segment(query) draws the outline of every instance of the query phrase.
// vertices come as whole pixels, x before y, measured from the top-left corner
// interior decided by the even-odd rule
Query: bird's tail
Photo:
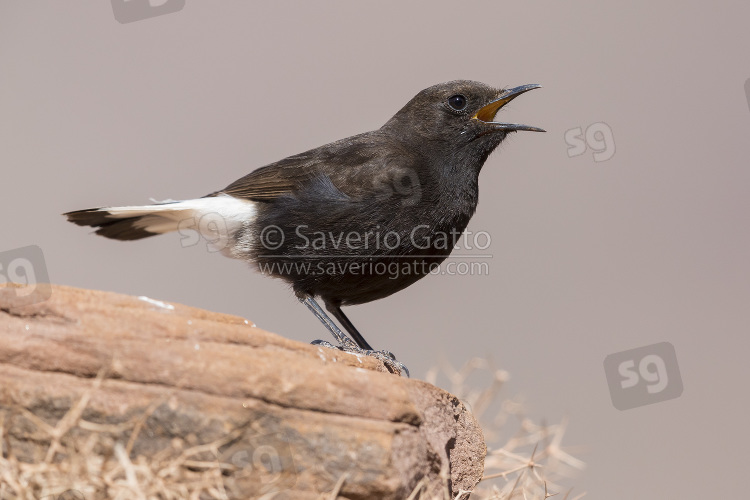
[[[251,221],[255,215],[255,203],[225,195],[189,200],[164,202],[151,205],[95,208],[70,212],[63,214],[69,221],[81,226],[97,227],[95,233],[116,240],[136,240],[181,229],[192,229],[202,233],[210,221],[210,231],[224,233],[225,236],[233,233],[245,222]]]
[[[81,226],[88,226],[97,228],[96,233],[105,237],[120,240],[134,240],[178,230],[181,221],[192,216],[186,206],[186,202],[167,202],[153,205],[97,208],[69,212],[64,214],[69,221]]]

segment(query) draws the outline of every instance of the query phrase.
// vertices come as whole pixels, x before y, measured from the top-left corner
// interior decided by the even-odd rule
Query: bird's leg
[[[410,376],[408,368],[402,363],[396,360],[395,355],[388,351],[382,350],[374,350],[343,312],[338,304],[326,301],[326,307],[334,316],[351,336],[364,353],[381,360],[386,366],[399,373],[403,371],[408,378]]]
[[[358,348],[357,344],[345,335],[323,310],[311,296],[306,295],[297,297],[324,325],[339,343],[342,348]],[[315,340],[313,344],[334,348],[340,348],[336,346],[328,342],[320,340]]]
[[[326,302],[326,307],[334,316],[355,341],[360,348],[367,350],[374,350],[372,347],[364,338],[343,312],[340,307]]]
[[[397,361],[392,353],[385,351],[374,351],[338,307],[327,304],[327,308],[340,320],[349,333],[353,335],[357,342],[353,341],[340,330],[336,324],[310,295],[302,294],[297,297],[325,326],[339,343],[338,346],[322,340],[314,340],[312,344],[341,350],[347,352],[371,356],[382,361],[391,371],[398,374],[405,373],[409,377],[409,372],[405,365]]]

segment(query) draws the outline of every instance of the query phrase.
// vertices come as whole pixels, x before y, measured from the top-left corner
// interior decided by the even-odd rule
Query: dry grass
[[[134,421],[115,426],[107,426],[86,421],[81,416],[92,394],[101,384],[104,374],[100,374],[89,389],[54,427],[25,409],[21,410],[27,419],[48,436],[49,442],[45,458],[37,463],[28,463],[17,460],[8,441],[4,413],[0,416],[0,500],[91,500],[95,499],[140,500],[201,500],[214,499],[227,500],[227,474],[244,474],[235,465],[219,461],[219,448],[237,438],[234,434],[209,444],[187,448],[181,440],[174,440],[171,447],[149,458],[141,457],[131,460],[130,451],[150,410]],[[439,377],[448,381],[448,389],[469,407],[482,425],[488,443],[500,440],[514,420],[518,430],[498,447],[490,446],[485,465],[485,478],[471,494],[472,499],[490,500],[545,499],[565,490],[561,482],[583,468],[583,463],[562,450],[561,441],[565,431],[565,422],[554,425],[538,425],[523,416],[522,406],[517,401],[501,399],[501,390],[507,377],[505,372],[491,369],[487,361],[475,359],[459,370],[444,366],[429,373],[426,380],[437,385]],[[471,492],[462,492],[451,498],[445,481],[444,485],[419,484],[407,500],[466,500]],[[322,500],[335,500],[347,477],[341,477],[332,492],[320,496]],[[130,433],[130,439],[124,444],[111,436],[122,435],[123,431]],[[72,438],[72,430],[86,430],[85,438]],[[569,491],[561,496],[567,500],[577,500],[584,495],[573,496]],[[484,377],[483,383],[471,382],[476,376]],[[205,460],[207,453],[216,459]],[[273,492],[265,500],[273,499]]]
[[[502,390],[508,378],[507,372],[495,369],[487,359],[474,358],[457,370],[447,364],[432,369],[425,379],[432,384],[442,386],[461,400],[470,409],[482,427],[488,447],[484,475],[480,483],[471,493],[471,498],[478,500],[541,500],[560,494],[565,500],[576,500],[582,498],[584,494],[573,495],[572,488],[562,485],[564,481],[573,477],[584,468],[585,464],[562,449],[561,444],[566,428],[566,421],[554,425],[538,424],[525,416],[524,406],[519,398],[503,398]],[[463,500],[469,497],[468,492],[457,494],[452,500]]]
[[[188,448],[180,440],[173,440],[172,447],[148,458],[140,457],[131,462],[129,451],[150,411],[131,422],[115,426],[98,424],[84,420],[81,416],[92,394],[101,384],[104,374],[100,374],[91,386],[54,427],[48,424],[26,409],[20,410],[35,426],[50,437],[45,459],[36,463],[22,462],[16,459],[7,439],[4,414],[0,412],[0,443],[4,444],[0,462],[0,500],[89,500],[101,498],[123,500],[169,500],[228,499],[222,471],[238,468],[233,465],[216,461],[195,460],[195,456],[209,452],[218,457],[220,447],[236,438],[233,433],[216,442]],[[86,439],[70,439],[69,433],[75,429],[88,430]],[[129,430],[130,438],[126,445],[111,436],[118,435]]]

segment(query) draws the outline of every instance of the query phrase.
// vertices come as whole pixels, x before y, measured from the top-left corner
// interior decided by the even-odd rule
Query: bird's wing
[[[404,173],[399,174],[399,165],[407,160],[407,156],[390,144],[385,144],[375,135],[368,133],[339,141],[298,155],[289,157],[272,164],[262,167],[235,181],[224,189],[208,196],[223,194],[254,201],[268,202],[285,195],[298,193],[307,189],[313,185],[319,185],[321,180],[352,200],[362,199],[379,192],[396,182],[400,182],[399,189],[403,183]],[[414,178],[411,167],[403,166],[407,176],[406,185]]]
[[[238,198],[266,202],[271,201],[282,195],[293,193],[316,175],[316,162],[303,154],[287,158],[278,162],[260,168],[235,181],[224,189],[215,194],[223,193]]]

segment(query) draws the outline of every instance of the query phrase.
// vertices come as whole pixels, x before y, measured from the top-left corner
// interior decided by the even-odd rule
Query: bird
[[[95,233],[111,239],[129,241],[185,229],[196,230],[226,256],[248,262],[263,274],[289,283],[297,298],[323,323],[339,344],[316,340],[315,344],[379,358],[392,373],[409,376],[409,371],[390,351],[373,349],[340,308],[366,303],[395,294],[429,274],[449,256],[478,207],[478,177],[487,158],[513,131],[545,132],[542,128],[494,120],[499,111],[517,96],[542,86],[533,84],[501,89],[477,81],[456,80],[427,87],[416,95],[379,129],[342,139],[255,169],[226,187],[197,199],[172,200],[137,206],[100,207],[63,213],[71,223],[96,228]],[[323,300],[325,311],[316,300]]]

